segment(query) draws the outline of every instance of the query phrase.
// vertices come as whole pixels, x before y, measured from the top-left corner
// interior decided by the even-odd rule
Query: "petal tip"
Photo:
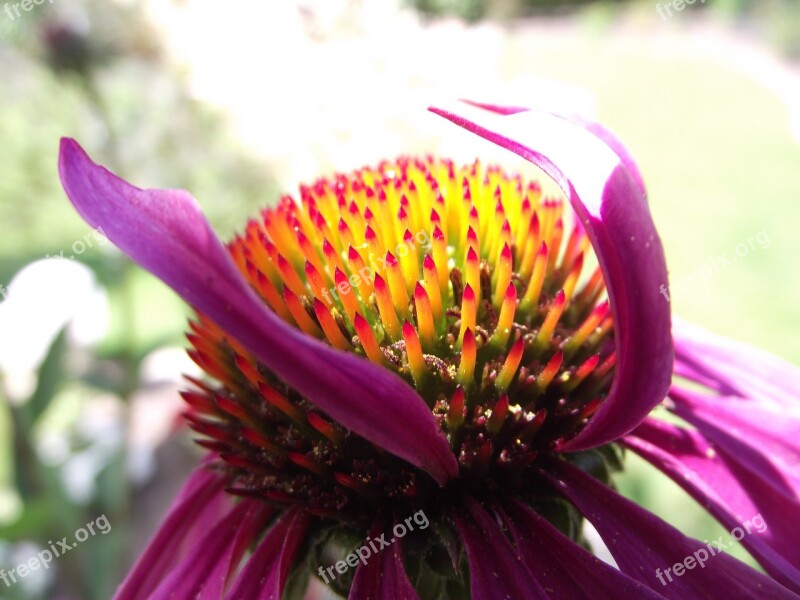
[[[59,144],[58,167],[60,178],[65,187],[65,189],[73,174],[77,174],[77,171],[99,166],[91,160],[91,159],[84,149],[74,138],[68,137],[62,137]]]

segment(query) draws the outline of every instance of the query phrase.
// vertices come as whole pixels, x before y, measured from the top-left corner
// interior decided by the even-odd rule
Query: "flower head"
[[[63,140],[60,164],[62,184],[79,212],[130,256],[170,285],[197,310],[188,334],[191,358],[210,376],[184,392],[188,421],[210,453],[169,514],[160,533],[119,591],[118,597],[282,597],[290,575],[312,574],[352,598],[429,597],[570,598],[577,588],[596,597],[703,597],[722,581],[786,598],[799,589],[798,561],[785,557],[786,538],[754,542],[751,551],[780,584],[725,555],[667,590],[654,573],[682,559],[695,542],[614,492],[607,484],[624,445],[669,473],[726,478],[729,466],[707,452],[712,445],[741,460],[712,417],[720,398],[669,389],[674,367],[669,305],[659,295],[667,270],[638,169],[618,139],[596,124],[518,108],[461,104],[455,111],[433,109],[459,125],[530,160],[552,178],[561,192],[545,195],[541,183],[478,162],[460,166],[446,159],[404,157],[314,182],[251,221],[227,246],[221,245],[187,192],[136,189],[93,163],[73,140]],[[679,347],[679,374],[710,387],[726,383],[718,367],[707,367],[692,340]],[[597,562],[579,544],[581,514],[590,519],[609,545],[620,570]],[[759,508],[741,482],[739,495],[713,503],[712,513],[728,524],[737,510]],[[646,416],[670,393],[668,407],[698,429],[692,434]],[[712,498],[711,485],[685,484],[697,499]],[[203,544],[179,551],[187,539],[203,533]],[[723,411],[735,423],[736,410]]]

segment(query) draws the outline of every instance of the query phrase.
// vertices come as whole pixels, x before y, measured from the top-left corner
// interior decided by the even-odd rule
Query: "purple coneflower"
[[[351,599],[796,598],[800,588],[800,419],[794,397],[800,387],[800,373],[777,359],[670,321],[669,305],[659,291],[668,278],[664,258],[638,169],[619,141],[597,124],[520,108],[462,104],[456,112],[433,111],[536,164],[559,185],[561,195],[545,196],[539,184],[477,162],[463,167],[443,158],[402,158],[301,187],[299,201],[288,197],[253,220],[226,247],[219,242],[188,192],[137,189],[93,163],[74,140],[62,140],[59,168],[63,186],[79,213],[138,263],[162,279],[194,308],[189,353],[210,377],[186,390],[187,420],[209,453],[174,503],[159,531],[116,593],[120,600],[144,598],[301,598],[311,576]],[[613,490],[610,474],[621,466],[624,448],[637,453],[671,477],[731,531],[769,524],[741,540],[768,574],[759,573],[706,541],[692,539]],[[614,568],[587,552],[580,530],[583,517],[594,525],[619,566]]]

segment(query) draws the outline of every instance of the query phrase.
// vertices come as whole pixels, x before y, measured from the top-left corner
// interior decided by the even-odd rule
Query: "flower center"
[[[605,398],[612,380],[615,361],[613,329],[603,278],[582,225],[565,212],[565,197],[543,197],[541,185],[478,163],[459,167],[447,160],[403,158],[301,187],[299,203],[285,196],[275,208],[267,209],[228,245],[232,258],[267,305],[285,321],[343,351],[353,352],[396,372],[419,392],[444,430],[460,466],[459,484],[478,492],[492,489],[519,490],[530,484],[525,474],[541,453],[551,451],[582,429]],[[197,389],[185,392],[191,426],[205,437],[199,443],[219,453],[236,482],[232,491],[282,503],[301,503],[317,514],[357,518],[377,503],[412,504],[439,493],[429,476],[339,426],[278,378],[203,314],[190,324],[191,357],[219,384],[191,380]]]

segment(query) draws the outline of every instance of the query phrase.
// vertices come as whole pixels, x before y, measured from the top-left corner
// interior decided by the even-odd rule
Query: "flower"
[[[59,168],[65,191],[81,215],[136,261],[166,282],[195,309],[189,352],[211,380],[189,380],[187,420],[209,453],[173,505],[159,531],[117,592],[117,598],[298,598],[312,576],[351,598],[795,598],[800,591],[798,435],[798,371],[771,357],[672,321],[659,287],[668,280],[663,251],[649,212],[642,178],[630,155],[611,133],[594,123],[517,107],[460,104],[455,110],[431,109],[453,122],[531,161],[553,179],[562,195],[544,196],[540,184],[477,162],[463,167],[441,158],[403,158],[301,187],[299,203],[287,196],[223,247],[187,191],[137,189],[92,162],[74,140],[62,140]],[[694,540],[613,490],[610,473],[621,465],[622,447],[639,454],[673,478],[728,528],[763,520],[770,526],[741,540],[769,575],[758,572],[709,544]],[[580,520],[592,521],[620,568],[603,563],[581,546]],[[660,405],[683,421],[663,420]]]

